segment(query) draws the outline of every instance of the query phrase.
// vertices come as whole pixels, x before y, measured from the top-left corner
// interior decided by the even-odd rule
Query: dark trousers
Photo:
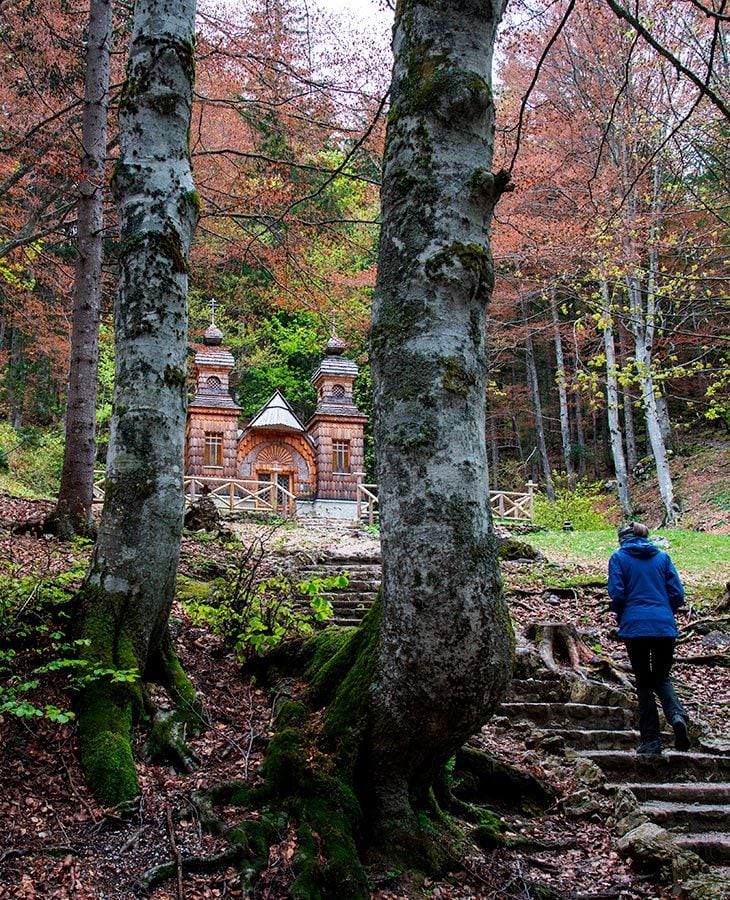
[[[625,641],[629,658],[636,681],[636,687],[639,706],[639,725],[642,742],[660,740],[660,726],[655,696],[660,700],[667,721],[671,724],[678,716],[688,720],[686,711],[678,699],[669,676],[673,660],[675,638],[632,638]]]

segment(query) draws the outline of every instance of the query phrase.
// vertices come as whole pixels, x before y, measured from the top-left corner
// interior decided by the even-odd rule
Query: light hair
[[[632,525],[633,534],[638,537],[647,538],[649,534],[649,530],[647,526],[640,522],[633,522]]]

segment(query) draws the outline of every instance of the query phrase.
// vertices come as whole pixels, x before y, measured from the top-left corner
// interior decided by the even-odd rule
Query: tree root
[[[227,867],[240,865],[245,857],[245,848],[238,846],[233,846],[218,854],[209,857],[193,856],[180,858],[179,864],[174,860],[156,865],[145,871],[136,883],[135,890],[135,896],[148,896],[154,888],[176,876],[179,868],[183,874],[201,874],[214,872]]]
[[[730,654],[704,654],[675,658],[675,663],[681,664],[704,665],[722,667],[730,667]]]
[[[563,671],[560,661],[581,678],[586,679],[586,667],[590,668],[594,676],[616,682],[627,688],[632,686],[626,675],[609,659],[594,652],[579,635],[575,627],[568,623],[544,622],[536,622],[529,624],[525,631],[525,636],[530,640],[537,642],[539,657],[549,671],[556,673]]]
[[[178,773],[188,774],[200,767],[200,761],[187,744],[187,736],[199,734],[205,722],[202,706],[194,687],[184,671],[168,637],[164,643],[161,657],[153,668],[151,675],[158,684],[164,688],[175,705],[174,709],[160,707],[156,709],[148,695],[146,699],[149,711],[153,713],[153,721],[143,752],[148,762],[165,762],[171,764]]]
[[[190,799],[190,805],[203,830],[210,834],[217,836],[227,835],[230,830],[228,825],[215,812],[215,806],[224,805],[244,806],[248,803],[252,790],[249,784],[241,781],[232,780],[219,783],[210,788],[193,793]]]
[[[487,802],[500,809],[517,809],[527,811],[546,808],[554,802],[556,794],[552,788],[529,773],[523,772],[508,764],[495,759],[484,752],[466,744],[456,753],[454,775],[456,781],[451,791],[459,799],[469,802]]]
[[[150,762],[165,762],[171,764],[178,773],[188,774],[196,770],[201,762],[189,747],[186,741],[187,717],[176,710],[164,709],[157,709],[150,732],[144,747],[143,754],[145,759]]]
[[[531,640],[538,642],[538,654],[549,671],[557,673],[561,670],[556,658],[562,655],[574,672],[582,673],[583,664],[596,662],[597,656],[585,643],[579,636],[574,626],[566,623],[538,622],[529,625],[525,631],[526,637]]]

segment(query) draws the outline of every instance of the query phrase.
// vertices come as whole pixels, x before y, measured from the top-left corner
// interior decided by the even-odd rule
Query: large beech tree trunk
[[[494,279],[487,233],[493,209],[509,178],[490,173],[494,118],[490,71],[495,30],[505,4],[500,0],[398,0],[393,41],[395,55],[382,194],[382,233],[371,339],[383,563],[382,616],[371,696],[370,778],[381,835],[414,827],[414,806],[422,804],[437,772],[464,740],[480,728],[500,700],[510,679],[512,653],[511,627],[502,592],[494,536],[490,527],[485,439],[486,313]]]
[[[183,448],[186,406],[187,256],[198,213],[187,146],[194,66],[194,0],[136,0],[127,77],[120,104],[120,156],[113,181],[120,214],[120,282],[115,311],[116,345],[116,382],[107,469],[105,503],[97,542],[87,582],[81,593],[80,636],[90,639],[89,655],[94,664],[127,670],[135,667],[143,678],[160,677],[173,669],[166,626],[173,596],[183,514]],[[132,797],[138,792],[130,745],[130,727],[140,695],[138,686],[108,685],[102,680],[86,690],[80,701],[79,719],[82,760],[93,790],[104,803],[117,803]]]
[[[63,468],[56,512],[57,530],[61,535],[88,534],[92,531],[93,474],[96,455],[96,411],[99,321],[101,294],[104,195],[112,10],[111,0],[90,0],[82,138],[81,176],[77,214],[77,259],[74,283],[70,365]]]

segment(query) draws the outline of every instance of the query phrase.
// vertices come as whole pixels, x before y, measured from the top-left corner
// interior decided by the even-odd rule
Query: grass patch
[[[730,542],[727,535],[703,533],[678,529],[652,531],[651,538],[656,539],[661,547],[669,553],[680,574],[711,574],[713,580],[730,577]],[[606,564],[610,556],[618,547],[615,528],[590,531],[560,532],[542,532],[529,535],[529,542],[544,553],[549,560],[558,557],[562,560],[573,563]]]

